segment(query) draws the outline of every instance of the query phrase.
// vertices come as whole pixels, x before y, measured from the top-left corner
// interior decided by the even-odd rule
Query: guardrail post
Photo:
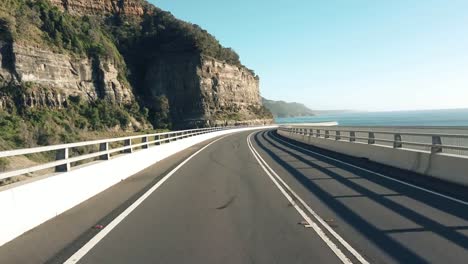
[[[125,140],[124,141],[124,146],[126,147],[130,146],[130,148],[124,150],[123,153],[131,153],[133,152],[133,148],[131,147],[132,145],[132,141],[131,139],[127,139]]]
[[[101,143],[99,146],[99,151],[102,152],[107,151],[105,152],[109,151],[109,143],[107,142],[105,143]],[[102,155],[98,158],[101,160],[110,160],[110,154],[108,153],[106,153]]]
[[[334,131],[336,132],[335,139],[336,140],[340,140],[341,139],[341,135],[340,131]]]
[[[317,129],[317,132],[316,137],[320,137],[321,136],[320,133],[320,129]]]
[[[325,138],[328,139],[330,137],[329,132],[328,130],[325,130]]]
[[[146,143],[147,144],[142,145],[142,149],[148,149],[149,148],[149,144],[146,142],[148,142],[148,137],[143,137],[142,139],[142,143]]]
[[[354,131],[352,131],[351,130],[350,135],[349,141],[351,142],[355,142],[356,140],[356,136]]]
[[[400,134],[395,134],[394,137],[394,142],[393,147],[396,148],[402,148],[402,142],[401,144],[402,138]]]
[[[68,148],[64,148],[64,149],[57,150],[56,155],[56,160],[67,160],[69,157],[69,150]],[[67,164],[60,165],[55,167],[55,171],[58,172],[66,172],[70,171],[71,167],[71,164],[69,163],[65,163]]]
[[[442,152],[442,141],[440,136],[432,136],[432,142],[433,146],[431,148],[431,153],[438,153]]]
[[[375,144],[375,136],[374,132],[369,132],[368,137],[368,144]]]
[[[156,140],[155,145],[160,145],[161,143],[159,140],[161,139],[160,135],[155,135],[154,138],[155,142]]]

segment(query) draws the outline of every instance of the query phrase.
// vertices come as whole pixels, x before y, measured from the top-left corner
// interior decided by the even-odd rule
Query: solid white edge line
[[[258,132],[252,132],[247,138],[247,143],[251,152],[261,167],[268,176],[290,203],[307,222],[314,230],[325,243],[335,254],[343,263],[349,264],[353,263],[343,253],[330,239],[316,223],[296,204],[293,199],[284,189],[277,181],[273,175],[266,169],[264,164],[260,161],[261,157],[257,157],[258,153],[257,154],[250,140],[252,134],[256,133]]]
[[[166,181],[184,165],[193,158],[205,149],[220,140],[230,135],[226,135],[211,142],[196,152],[186,159],[175,168],[166,175],[159,181],[150,189],[146,192],[137,200],[110,223],[82,247],[69,258],[64,264],[71,264],[76,263],[82,258],[96,245],[108,234],[121,222],[131,213],[155,191]]]
[[[342,161],[313,151],[309,150],[288,142],[279,138],[275,136],[271,135],[274,138],[284,143],[297,148],[308,152],[328,159],[338,162],[357,169],[376,175],[387,179],[393,181],[397,182],[401,184],[406,185],[425,192],[430,193],[434,195],[439,196],[458,203],[468,206],[468,202],[449,196],[421,187],[390,177],[377,172],[372,171],[358,166]]]
[[[265,165],[287,189],[287,190],[291,192],[302,205],[306,208],[309,213],[313,215],[315,219],[323,225],[343,246],[363,264],[369,264],[369,262],[364,259],[361,254],[360,254],[347,242],[326,223],[308,204],[280,177],[268,164],[255,149],[252,144],[254,150],[262,161],[263,161]]]

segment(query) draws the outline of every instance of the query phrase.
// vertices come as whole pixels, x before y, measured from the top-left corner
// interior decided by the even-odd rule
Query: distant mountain
[[[314,111],[310,109],[303,104],[294,102],[276,101],[262,98],[263,105],[269,110],[270,110],[275,117],[292,117],[307,116],[311,116],[315,115]]]

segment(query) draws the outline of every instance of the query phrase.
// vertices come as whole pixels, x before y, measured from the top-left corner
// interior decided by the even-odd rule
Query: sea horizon
[[[431,127],[435,126],[462,127],[468,127],[468,108],[460,108],[456,109],[446,109],[424,110],[408,110],[386,111],[352,111],[340,113],[320,114],[313,116],[291,117],[276,117],[275,122],[279,124],[292,123],[306,123],[329,122],[337,122],[339,126],[424,126]]]

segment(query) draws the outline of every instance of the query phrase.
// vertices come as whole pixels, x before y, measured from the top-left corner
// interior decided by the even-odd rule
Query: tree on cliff
[[[156,128],[165,129],[170,128],[171,121],[170,120],[170,107],[168,98],[165,96],[158,96],[155,98],[155,102],[156,108],[152,111],[154,112],[150,115],[151,121],[155,126]]]

